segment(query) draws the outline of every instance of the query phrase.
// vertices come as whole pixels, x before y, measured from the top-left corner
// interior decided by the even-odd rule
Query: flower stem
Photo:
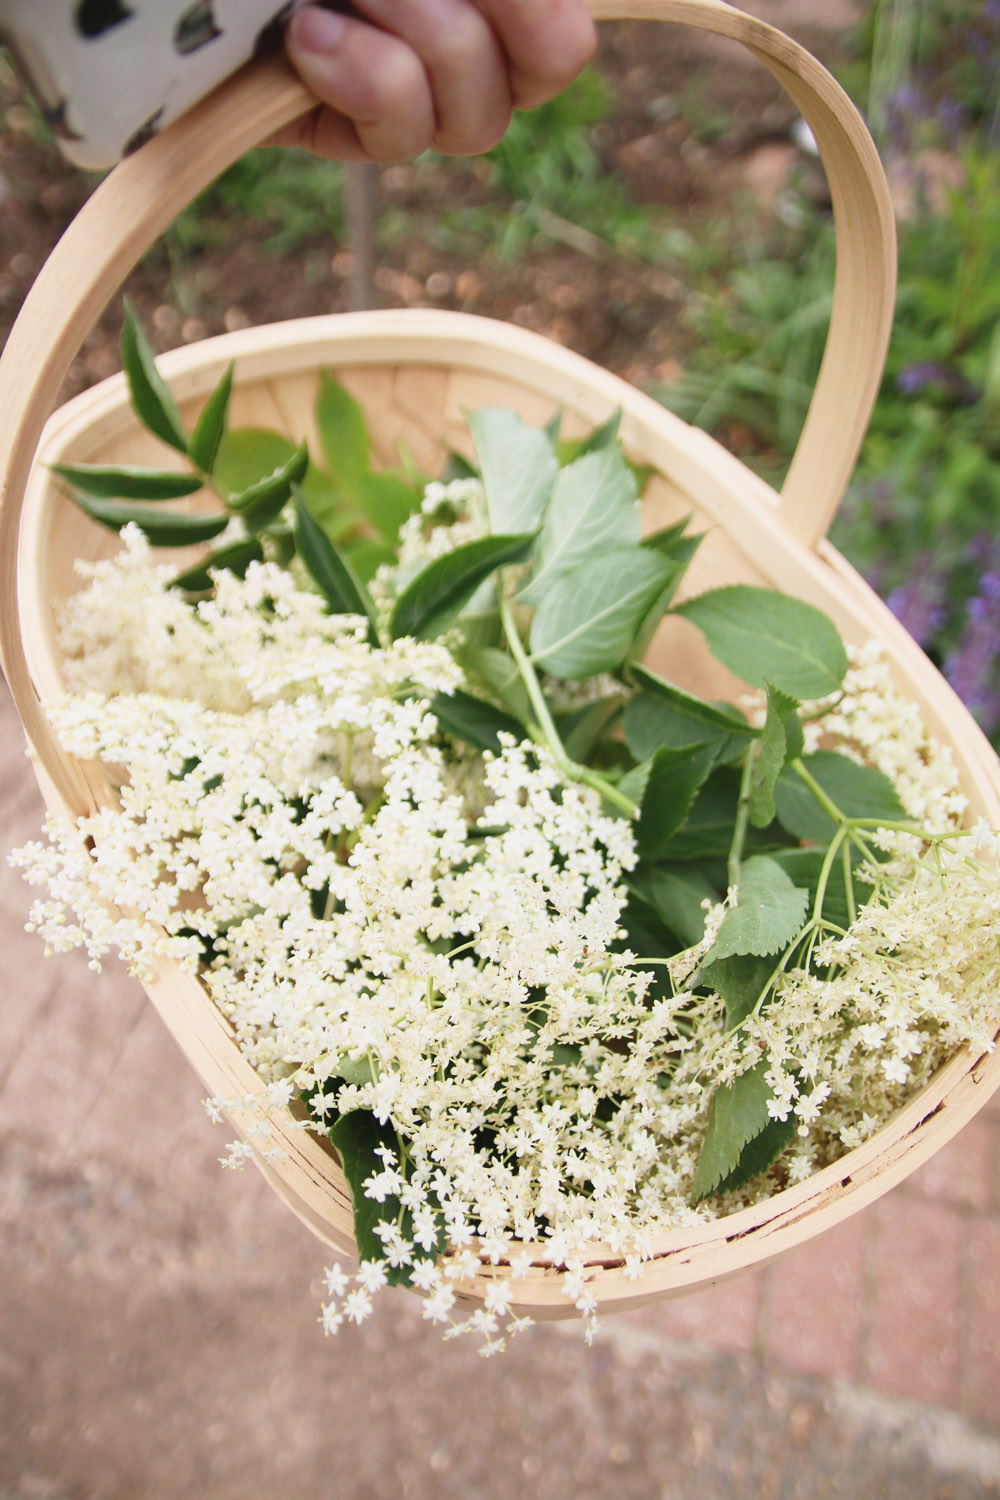
[[[545,699],[533,665],[524,649],[510,605],[504,593],[501,579],[497,589],[501,621],[511,654],[524,684],[542,736],[559,769],[567,779],[589,785],[630,818],[635,819],[639,812],[638,806],[615,786],[595,771],[572,760],[565,750]]]

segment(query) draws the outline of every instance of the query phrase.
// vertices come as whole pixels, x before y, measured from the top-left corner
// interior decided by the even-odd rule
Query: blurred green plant
[[[1000,336],[997,317],[1000,295],[1000,154],[970,144],[960,156],[963,181],[935,204],[918,195],[912,217],[900,225],[900,272],[894,331],[881,391],[852,485],[833,530],[833,540],[868,578],[958,689],[988,731],[1000,737]],[[831,305],[834,247],[833,226],[817,216],[809,219],[794,240],[795,258],[778,259],[772,246],[752,247],[718,295],[696,299],[687,314],[698,344],[679,383],[655,393],[676,413],[724,438],[743,429],[741,456],[778,484],[794,450],[818,371]]]

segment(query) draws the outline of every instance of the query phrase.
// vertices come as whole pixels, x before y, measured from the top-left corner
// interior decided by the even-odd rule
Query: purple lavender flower
[[[947,365],[932,361],[916,361],[904,367],[897,378],[897,388],[902,394],[917,395],[930,388],[958,404],[969,405],[974,404],[982,393],[958,371]]]
[[[914,558],[908,582],[892,591],[887,601],[888,607],[921,646],[925,648],[946,622],[946,579],[935,571],[935,555],[929,551],[923,551]]]
[[[967,605],[965,626],[958,647],[945,658],[944,675],[987,733],[992,734],[1000,724],[1000,569],[995,568],[982,575],[977,593]]]

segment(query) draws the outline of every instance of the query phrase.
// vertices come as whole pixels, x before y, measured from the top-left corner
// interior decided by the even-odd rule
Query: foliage
[[[899,282],[894,329],[883,382],[852,485],[833,531],[833,540],[871,581],[964,697],[987,731],[1000,733],[1000,606],[1000,550],[996,542],[1000,512],[1000,341],[995,317],[1000,301],[1000,155],[969,144],[961,156],[963,179],[939,204],[918,195],[913,215],[900,223]],[[800,233],[797,256],[786,258],[771,245],[751,251],[718,296],[694,303],[690,318],[699,343],[679,384],[657,393],[672,410],[723,437],[743,430],[743,455],[773,482],[779,482],[797,440],[816,378],[831,306],[834,248],[832,225],[814,217]]]

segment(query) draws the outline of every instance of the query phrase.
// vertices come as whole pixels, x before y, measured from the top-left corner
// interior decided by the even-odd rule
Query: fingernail
[[[292,42],[299,51],[326,54],[335,50],[340,45],[346,26],[345,18],[338,13],[315,7],[309,7],[294,16],[289,24]]]

